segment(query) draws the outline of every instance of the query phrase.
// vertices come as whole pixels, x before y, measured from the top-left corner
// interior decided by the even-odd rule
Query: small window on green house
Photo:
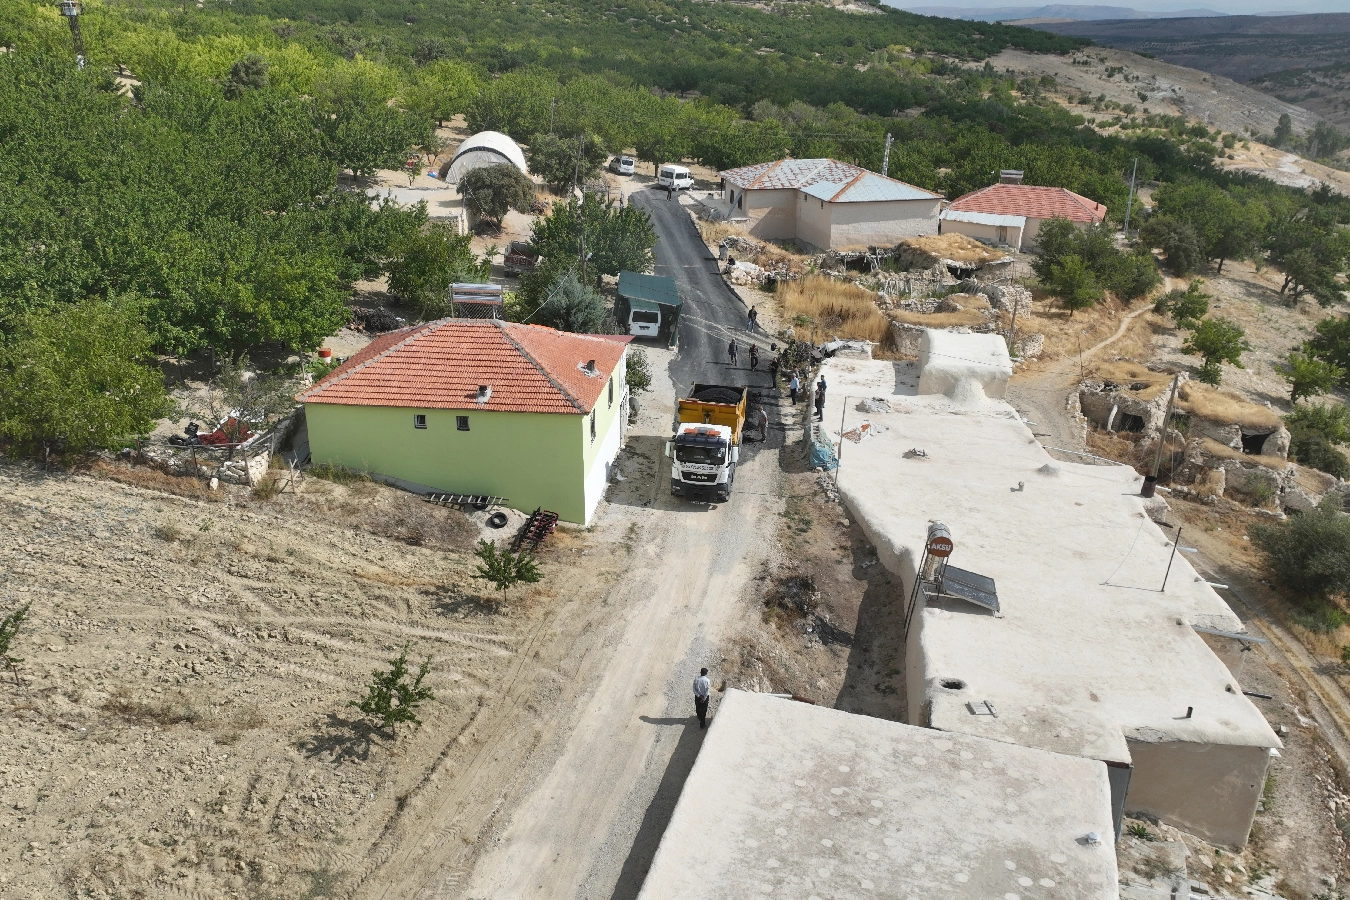
[[[414,414],[414,427],[418,429],[427,429],[427,420],[425,414]]]
[[[456,428],[460,431],[469,431],[470,429],[469,416],[456,416]]]
[[[612,408],[614,401],[614,378],[612,375],[608,383],[608,405]]]
[[[597,435],[596,413],[593,411],[590,416],[590,437],[592,442],[596,439]]]

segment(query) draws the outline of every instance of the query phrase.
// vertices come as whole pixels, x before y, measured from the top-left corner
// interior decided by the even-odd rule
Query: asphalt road
[[[769,337],[760,330],[752,335],[746,328],[747,305],[721,278],[717,257],[709,251],[688,214],[676,200],[667,200],[664,191],[645,190],[632,194],[632,204],[649,212],[657,234],[655,274],[674,277],[680,296],[684,301],[678,333],[678,353],[671,367],[671,376],[680,395],[695,381],[768,388],[771,382],[767,373]],[[760,346],[763,357],[759,371],[751,373],[748,363],[748,344],[752,340]],[[741,345],[738,367],[730,365],[727,346],[734,337]]]

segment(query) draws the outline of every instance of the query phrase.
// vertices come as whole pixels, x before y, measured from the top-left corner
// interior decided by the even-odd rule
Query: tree
[[[1197,278],[1190,283],[1185,290],[1176,289],[1159,298],[1154,306],[1156,312],[1169,314],[1180,328],[1191,328],[1208,313],[1211,296],[1201,290],[1205,280]]]
[[[408,645],[405,644],[399,656],[389,661],[389,671],[374,670],[365,698],[360,701],[350,701],[349,705],[357,707],[365,716],[378,721],[378,728],[387,729],[401,722],[422,723],[415,711],[423,702],[434,699],[433,691],[423,686],[423,682],[430,669],[432,660],[429,655],[422,662],[414,678],[407,667]]]
[[[339,168],[350,169],[356,178],[370,175],[378,168],[396,169],[402,166],[414,147],[429,139],[432,131],[430,115],[413,113],[389,103],[392,86],[384,83],[382,73],[369,67],[358,65],[337,71],[317,88],[313,109],[317,129],[323,134],[329,156]]]
[[[1285,113],[1280,116],[1273,134],[1273,145],[1277,148],[1282,147],[1289,143],[1293,136],[1292,120],[1289,114]]]
[[[1203,246],[1193,226],[1170,216],[1159,214],[1150,218],[1140,230],[1140,240],[1145,246],[1161,248],[1166,258],[1167,266],[1175,275],[1183,276],[1199,269],[1205,259]]]
[[[137,307],[128,301],[110,302],[92,300],[64,308],[58,316],[46,311],[29,313],[9,343],[0,347],[0,436],[41,449],[45,459],[54,450],[78,452],[114,447],[123,438],[147,433],[170,407],[160,371],[154,367],[149,336],[139,317]]]
[[[1305,349],[1291,351],[1283,364],[1277,364],[1276,371],[1291,385],[1290,398],[1291,404],[1296,404],[1299,399],[1324,394],[1331,390],[1345,375],[1345,370],[1333,364],[1321,360],[1312,355]]]
[[[579,202],[573,199],[565,204],[555,203],[549,215],[535,223],[532,242],[536,250],[549,260],[579,260],[582,255],[582,240],[590,257],[587,263],[588,270],[605,275],[616,275],[621,271],[645,272],[653,262],[652,249],[657,238],[647,212],[631,205],[621,208],[613,202],[607,204],[594,194],[588,194]]]
[[[1339,495],[1330,495],[1315,509],[1292,516],[1284,522],[1254,526],[1249,530],[1252,541],[1279,585],[1298,594],[1303,603],[1327,599],[1350,592],[1350,518],[1338,509]]]
[[[1065,257],[1054,267],[1046,287],[1054,294],[1060,298],[1061,302],[1069,311],[1071,318],[1075,311],[1091,307],[1101,300],[1104,294],[1095,277],[1080,257],[1071,254]]]
[[[11,655],[11,647],[13,641],[27,617],[31,606],[31,601],[5,615],[0,621],[0,660],[3,660],[13,675],[16,684],[20,684],[17,668],[17,664],[22,663],[23,659]]]
[[[1350,317],[1327,317],[1317,323],[1314,336],[1308,343],[1308,348],[1315,358],[1336,366],[1350,373]]]
[[[409,235],[397,246],[395,259],[388,265],[390,290],[420,318],[430,319],[443,317],[451,313],[450,285],[457,282],[486,282],[489,274],[489,260],[477,258],[472,252],[470,235],[460,235],[443,223],[432,223],[421,231]]]
[[[528,147],[528,159],[530,171],[554,188],[555,193],[563,194],[576,178],[582,182],[599,174],[608,154],[596,136],[589,135],[583,140],[562,138],[552,134],[537,134],[531,140]]]
[[[1212,182],[1196,179],[1164,184],[1155,195],[1159,213],[1191,226],[1198,239],[1205,258],[1216,260],[1219,274],[1226,259],[1246,259],[1255,254],[1268,222],[1268,214],[1264,204],[1256,201],[1243,202]]]
[[[230,71],[223,88],[224,98],[232,100],[237,99],[247,90],[264,90],[268,85],[268,65],[266,60],[258,54],[250,54],[249,56],[232,64]]]
[[[1342,288],[1336,278],[1345,270],[1350,254],[1350,236],[1324,213],[1303,208],[1293,215],[1283,218],[1270,228],[1266,241],[1267,256],[1270,263],[1285,275],[1280,294],[1290,292],[1295,301],[1309,293],[1323,306],[1330,306],[1342,299]]]
[[[652,375],[649,361],[643,348],[635,348],[630,346],[626,359],[625,381],[633,393],[641,393],[649,390],[652,382]]]
[[[1338,478],[1350,477],[1350,460],[1335,445],[1350,442],[1350,412],[1343,406],[1335,404],[1301,405],[1285,417],[1285,425],[1291,435],[1290,456],[1298,462],[1321,470]]]
[[[225,356],[215,374],[208,382],[204,391],[200,392],[185,411],[194,417],[204,419],[212,426],[233,418],[234,424],[226,429],[235,433],[226,435],[234,442],[246,439],[245,432],[258,434],[296,408],[294,397],[300,386],[296,379],[287,375],[253,370],[245,353],[235,360]]]
[[[466,206],[475,217],[493,222],[499,226],[506,213],[512,209],[522,213],[528,213],[535,197],[535,184],[514,165],[508,163],[473,169],[463,175],[459,183],[459,191],[465,198]]]
[[[1245,368],[1240,360],[1243,353],[1252,349],[1246,340],[1244,330],[1234,322],[1221,317],[1210,317],[1195,323],[1191,334],[1182,347],[1182,351],[1201,356],[1203,363],[1197,377],[1206,384],[1219,385],[1222,375],[1221,364],[1226,362],[1238,368]]]
[[[527,552],[513,553],[508,550],[498,550],[495,541],[480,540],[475,550],[475,554],[479,562],[472,577],[489,582],[501,592],[503,603],[509,589],[519,584],[531,584],[539,582],[542,577],[534,557]]]
[[[546,301],[539,307],[534,320],[562,331],[577,333],[597,333],[600,329],[606,313],[604,302],[598,293],[586,285],[581,284],[574,272],[569,271],[554,283]]]

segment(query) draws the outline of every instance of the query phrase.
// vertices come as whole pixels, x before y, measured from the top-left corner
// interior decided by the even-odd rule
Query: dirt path
[[[1067,401],[1081,377],[1083,363],[1124,336],[1135,318],[1150,311],[1153,306],[1146,304],[1124,316],[1115,332],[1109,337],[1087,349],[1080,356],[1058,360],[1047,370],[1032,373],[1010,382],[1006,398],[1029,423],[1034,433],[1046,447],[1081,452],[1086,451],[1086,429],[1067,414]],[[1070,455],[1076,461],[1084,461],[1082,456]],[[1171,290],[1171,284],[1168,278],[1164,290]]]

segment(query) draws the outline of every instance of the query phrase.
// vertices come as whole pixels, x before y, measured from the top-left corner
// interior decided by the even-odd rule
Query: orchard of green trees
[[[1350,217],[1346,201],[1325,191],[1311,194],[1221,174],[1212,163],[1224,136],[1146,119],[1123,135],[1103,136],[1040,94],[1047,86],[974,64],[1007,47],[1066,53],[1076,40],[997,24],[926,18],[883,7],[867,17],[805,2],[767,11],[745,5],[644,0],[608,7],[571,0],[399,0],[206,0],[201,4],[148,0],[86,3],[82,18],[88,64],[76,69],[67,25],[50,0],[8,0],[0,9],[0,164],[0,442],[43,450],[88,449],[145,431],[166,406],[156,360],[199,352],[234,359],[263,344],[306,353],[346,321],[352,283],[385,274],[413,317],[443,314],[446,284],[484,271],[465,239],[428,224],[424,209],[370,204],[362,178],[438,150],[434,126],[462,114],[471,128],[503,130],[528,147],[532,164],[556,190],[595,172],[607,153],[633,149],[644,164],[691,158],[720,169],[780,158],[830,156],[879,170],[885,135],[893,135],[889,174],[953,197],[992,183],[999,168],[1023,169],[1028,183],[1064,186],[1107,205],[1115,221],[1124,215],[1129,168],[1137,158],[1140,179],[1164,182],[1149,234],[1181,235],[1166,246],[1169,265],[1185,268],[1260,254],[1285,275],[1287,294],[1332,302],[1348,255],[1341,227]],[[595,276],[645,264],[655,237],[639,212],[586,202],[558,203],[536,236],[551,264],[523,284],[513,314],[578,329],[595,323]],[[1063,290],[1071,309],[1089,305],[1106,291],[1142,297],[1158,280],[1147,253],[1118,252],[1101,233],[1063,237],[1042,274]],[[527,202],[525,186],[504,173],[483,172],[475,201],[488,219]],[[70,384],[27,388],[62,371]]]

